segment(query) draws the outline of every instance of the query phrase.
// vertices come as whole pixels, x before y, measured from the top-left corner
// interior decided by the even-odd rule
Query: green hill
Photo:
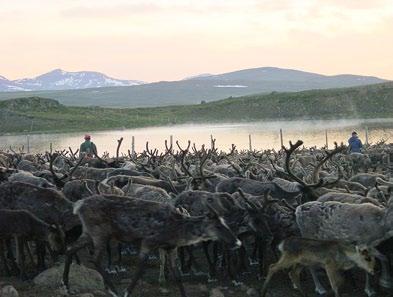
[[[90,130],[101,130],[119,128],[128,128],[189,123],[238,122],[289,119],[328,119],[351,118],[384,118],[393,117],[393,82],[359,87],[284,93],[274,93],[226,99],[205,104],[145,108],[123,109],[92,107],[73,107],[65,106],[54,100],[36,97],[5,100],[0,102],[0,133],[47,132],[73,131]]]

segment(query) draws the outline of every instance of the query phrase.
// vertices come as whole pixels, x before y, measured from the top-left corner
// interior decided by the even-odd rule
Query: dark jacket
[[[90,157],[97,153],[97,149],[94,143],[88,140],[87,140],[81,144],[80,149],[80,154],[85,154]]]
[[[348,141],[349,147],[349,151],[352,153],[360,153],[363,146],[361,140],[356,136],[352,136]]]

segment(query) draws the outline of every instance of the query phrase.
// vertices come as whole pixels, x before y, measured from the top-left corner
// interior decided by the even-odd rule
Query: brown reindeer
[[[63,279],[66,290],[69,288],[68,277],[72,256],[80,249],[91,243],[94,247],[93,261],[97,270],[103,276],[106,287],[113,296],[117,296],[116,290],[103,269],[101,264],[107,241],[113,239],[123,242],[138,243],[140,247],[138,268],[131,283],[128,287],[125,296],[130,296],[138,280],[142,277],[149,252],[159,248],[166,250],[170,258],[170,267],[178,285],[182,296],[187,297],[179,275],[173,254],[177,247],[190,245],[209,240],[220,239],[234,247],[238,247],[242,244],[233,234],[222,218],[211,207],[211,214],[207,216],[191,217],[181,213],[173,206],[155,202],[110,195],[96,195],[89,198],[76,202],[74,206],[74,213],[79,215],[83,228],[83,234],[67,251]]]
[[[367,249],[363,249],[348,243],[337,241],[325,241],[302,238],[295,237],[291,237],[280,242],[279,249],[282,254],[277,263],[271,265],[261,292],[262,297],[266,296],[267,287],[273,275],[280,270],[291,268],[289,275],[292,281],[294,288],[299,289],[304,296],[300,284],[300,273],[304,267],[321,266],[326,270],[330,283],[336,297],[340,297],[339,288],[341,281],[339,270],[348,270],[356,266],[373,274],[375,263],[375,259]]]

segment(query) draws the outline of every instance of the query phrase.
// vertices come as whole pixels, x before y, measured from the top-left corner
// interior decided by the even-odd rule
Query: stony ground
[[[231,297],[258,296],[255,290],[260,288],[264,281],[258,280],[257,266],[249,266],[247,273],[241,274],[239,281],[243,284],[236,286],[224,276],[224,272],[219,272],[220,279],[215,282],[208,282],[207,275],[188,275],[183,277],[184,284],[189,297]],[[176,297],[180,297],[177,287],[171,281],[167,288],[163,289],[158,284],[158,262],[156,258],[149,262],[149,266],[143,278],[137,286],[132,297],[158,297],[163,296]],[[0,288],[6,285],[13,285],[17,290],[20,297],[61,297],[66,296],[64,292],[56,286],[52,289],[35,285],[32,280],[26,281],[21,281],[14,277],[10,278],[0,277]],[[292,289],[288,276],[283,272],[274,276],[267,295],[269,297],[284,297],[301,296],[296,290]],[[356,271],[352,281],[347,278],[342,291],[344,297],[355,297],[367,296],[363,293],[364,279],[364,274]],[[125,263],[131,263],[131,270],[126,271],[112,277],[113,280],[119,292],[123,292],[130,282],[132,275],[132,269],[135,268],[135,257],[129,257],[122,262]],[[93,290],[75,292],[74,296],[81,297],[101,297],[112,296],[101,290]],[[308,296],[317,296],[313,291],[313,285],[309,273],[303,273],[303,287]],[[379,289],[377,296],[393,296],[393,289],[389,292]],[[198,261],[202,266],[202,270],[207,267],[201,255],[197,255]],[[2,294],[0,290],[0,297],[17,297],[15,296]],[[326,277],[322,277],[323,282],[328,286]],[[83,263],[90,267],[87,262],[82,260]],[[30,277],[34,276],[32,271]],[[72,282],[70,281],[71,288],[72,290]]]
[[[186,290],[189,297],[229,297],[258,296],[255,289],[260,288],[262,281],[257,280],[256,276],[256,272],[244,274],[241,278],[242,284],[238,286],[234,286],[230,281],[220,280],[216,282],[209,283],[206,276],[187,276],[183,277]],[[134,292],[133,297],[157,297],[161,296],[180,297],[177,287],[173,283],[163,290],[157,283],[158,273],[158,269],[149,269],[146,273],[144,279],[139,283]],[[60,289],[50,289],[40,286],[35,285],[32,281],[21,281],[16,278],[0,278],[0,286],[10,284],[16,288],[20,297],[61,297],[65,296],[64,292]],[[282,297],[301,296],[296,290],[292,289],[289,279],[285,273],[279,273],[274,277],[267,295],[269,297]],[[363,285],[364,283],[363,274],[356,274],[355,284],[347,280],[343,288],[343,296],[348,297],[357,296],[366,296],[363,292]],[[120,293],[126,288],[130,281],[130,275],[124,275],[113,278],[113,279]],[[101,290],[95,290],[86,292],[76,292],[74,296],[83,297],[105,297],[110,295]],[[313,292],[313,287],[309,276],[305,273],[303,285],[308,296],[317,296]],[[393,296],[393,292],[379,291],[377,296]],[[15,297],[13,296],[4,296],[5,297]],[[327,281],[325,278],[325,285]],[[0,296],[3,296],[0,292]]]

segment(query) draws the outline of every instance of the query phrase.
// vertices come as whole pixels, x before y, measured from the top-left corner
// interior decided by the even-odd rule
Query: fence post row
[[[369,146],[369,131],[368,126],[365,126],[365,144]],[[135,155],[135,136],[132,136],[131,145],[131,153]],[[30,135],[26,135],[27,149],[27,153],[30,153],[31,148],[30,147],[31,143],[30,142]],[[248,136],[248,146],[250,151],[254,150],[253,149],[252,142],[252,136],[250,133]],[[329,147],[329,142],[328,131],[326,128],[325,133],[325,145],[328,150]],[[284,144],[283,137],[283,130],[280,128],[279,132],[280,136],[280,142],[281,148],[282,148]],[[213,147],[214,139],[212,133],[210,136],[211,148]],[[173,147],[173,135],[170,135],[170,147]],[[53,153],[53,145],[51,141],[50,144],[50,153]]]

